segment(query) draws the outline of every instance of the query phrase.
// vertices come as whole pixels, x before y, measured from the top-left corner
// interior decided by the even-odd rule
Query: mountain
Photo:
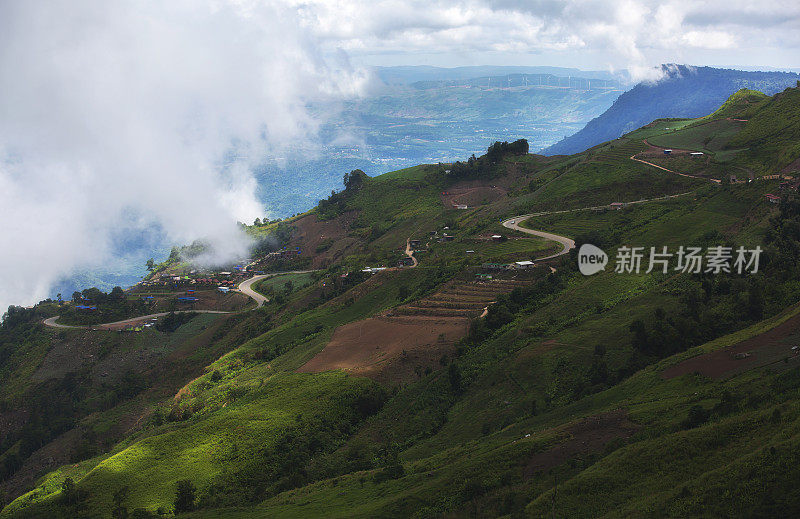
[[[576,76],[592,79],[619,80],[624,82],[627,77],[627,71],[620,71],[616,73],[605,71],[587,71],[573,68],[542,66],[467,66],[450,68],[429,66],[394,66],[392,67],[374,67],[375,73],[382,81],[388,84],[405,85],[422,81],[456,81],[479,77],[498,76],[513,74],[534,74],[552,75],[561,77]]]
[[[542,153],[549,155],[577,153],[608,140],[612,140],[653,120],[666,117],[689,118],[699,117],[712,111],[736,91],[742,88],[756,89],[767,94],[773,94],[789,86],[794,86],[800,78],[800,74],[785,72],[753,72],[705,67],[693,67],[682,65],[663,65],[664,78],[656,82],[643,82],[621,95],[607,111],[591,121],[580,131],[544,149]]]
[[[771,95],[742,89],[700,117],[660,119],[572,156],[530,155],[527,141],[493,143],[482,156],[452,163],[419,165],[371,178],[357,171],[347,174],[342,188],[302,215],[246,227],[259,244],[247,269],[264,274],[234,291],[219,290],[251,274],[198,270],[186,260],[203,246],[186,247],[155,268],[147,282],[126,293],[89,291],[73,302],[44,301],[30,309],[13,308],[0,327],[0,518],[146,517],[241,518],[280,517],[794,517],[800,514],[800,357],[800,196],[800,87]],[[229,313],[174,313],[128,326],[103,321],[173,308]],[[604,257],[577,253],[585,244],[600,249],[609,263],[590,276],[579,266]],[[249,290],[262,293],[258,307]]]

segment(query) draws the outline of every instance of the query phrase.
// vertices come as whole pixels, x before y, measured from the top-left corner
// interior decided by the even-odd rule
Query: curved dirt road
[[[141,321],[168,315],[172,312],[160,312],[131,318],[119,321],[113,322],[90,325],[66,325],[55,322],[61,316],[55,316],[44,320],[43,324],[50,327],[68,329],[75,329],[84,328],[99,329],[104,327],[131,324],[135,324]],[[196,313],[223,314],[232,313],[227,311],[207,310],[177,310],[173,313],[188,313],[192,312]]]
[[[662,170],[674,174],[685,177],[709,181],[717,184],[721,184],[720,180],[683,173],[678,172],[642,159],[636,158],[637,153],[631,156],[630,160],[636,161]],[[643,139],[643,142],[650,147],[664,150],[666,148],[649,143],[647,139]],[[688,153],[691,150],[675,150],[678,151],[683,151]]]
[[[92,325],[70,325],[60,324],[56,322],[60,316],[54,316],[42,321],[44,325],[55,328],[68,329],[79,329],[83,328],[98,329],[105,327],[129,324],[133,324],[143,320],[161,317],[167,315],[172,312],[161,312],[142,316],[139,316],[119,321]],[[279,272],[254,276],[240,283],[236,290],[248,296],[257,302],[257,308],[270,300],[251,288],[254,283],[262,279],[285,274],[294,274],[314,272],[316,270],[304,270],[300,271]],[[222,314],[233,313],[228,311],[208,310],[178,310],[173,313],[183,313],[192,312],[199,313]]]

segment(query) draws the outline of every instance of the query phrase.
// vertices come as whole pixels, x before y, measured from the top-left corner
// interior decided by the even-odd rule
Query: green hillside
[[[0,423],[9,424],[0,434],[0,487],[7,498],[0,518],[171,516],[205,518],[316,517],[790,517],[800,513],[797,466],[800,425],[800,315],[800,198],[773,176],[800,158],[800,88],[769,97],[741,90],[712,115],[697,119],[664,119],[573,156],[545,157],[527,154],[527,143],[495,144],[483,156],[452,164],[423,165],[373,178],[349,173],[342,189],[302,216],[247,228],[259,241],[258,269],[280,271],[295,266],[317,270],[268,278],[254,286],[270,298],[261,308],[195,316],[169,333],[150,328],[136,335],[112,331],[44,327],[41,321],[60,312],[53,301],[11,312],[0,328]],[[682,247],[763,248],[760,267],[756,273],[645,271],[651,249]],[[502,222],[526,214],[523,226],[598,246],[609,254],[609,266],[591,277],[580,274],[576,251],[542,261],[562,248],[557,242],[503,226]],[[621,246],[644,248],[641,272],[614,273],[615,256]],[[530,270],[498,270],[497,265],[529,259],[537,264]],[[398,265],[412,239],[416,267]],[[781,204],[768,203],[766,193],[780,194]],[[187,266],[176,263],[164,266],[176,272]],[[364,267],[389,267],[371,275]]]

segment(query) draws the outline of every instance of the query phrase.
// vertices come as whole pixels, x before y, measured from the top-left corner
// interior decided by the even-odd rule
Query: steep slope
[[[800,78],[800,74],[777,72],[751,72],[705,67],[690,67],[682,65],[662,65],[664,78],[654,83],[641,83],[619,97],[607,111],[587,124],[582,130],[543,150],[544,154],[549,155],[577,153],[603,142],[615,139],[656,119],[668,117],[675,118],[696,118],[711,113],[733,93],[743,88],[758,90],[767,94],[773,94],[795,84]]]
[[[148,406],[154,416],[102,451],[50,472],[0,512],[0,518],[106,516],[139,509],[138,515],[168,513],[179,503],[190,517],[521,517],[668,516],[795,515],[800,509],[795,473],[800,415],[800,357],[792,349],[800,335],[800,232],[800,200],[776,179],[757,177],[751,183],[711,183],[713,171],[684,176],[681,163],[660,168],[630,159],[654,152],[648,139],[668,136],[702,144],[710,122],[742,114],[736,109],[723,117],[656,123],[572,157],[542,157],[523,153],[520,143],[493,146],[486,156],[458,164],[422,166],[372,179],[359,177],[308,215],[250,230],[270,234],[283,224],[290,240],[320,240],[309,225],[298,235],[290,230],[311,216],[322,222],[346,222],[318,254],[339,250],[313,284],[239,316],[241,328],[217,331],[214,349],[225,352],[174,394]],[[698,273],[656,270],[625,273],[609,268],[590,277],[579,274],[575,253],[538,265],[527,279],[495,282],[497,263],[537,256],[538,244],[518,240],[501,222],[530,214],[524,225],[604,248],[612,261],[619,246],[664,247],[730,245],[764,249],[758,273]],[[457,343],[447,333],[437,345],[433,328],[421,341],[433,356],[413,370],[414,352],[398,359],[400,377],[358,378],[358,372],[300,372],[330,344],[345,345],[370,363],[382,357],[373,332],[359,343],[358,323],[384,318],[471,317],[490,299],[495,301]],[[778,113],[791,113],[800,103],[793,90],[756,103],[748,120],[727,128],[720,146],[743,134],[754,157],[767,148],[760,135],[795,135],[799,122],[789,116],[780,127],[760,129]],[[416,237],[418,266],[366,274],[361,268],[396,261]],[[485,194],[466,209],[453,208],[452,193]],[[779,147],[786,160],[797,158],[789,140]],[[784,203],[771,205],[763,195],[780,191]],[[730,166],[743,167],[744,154],[726,156]],[[768,114],[748,135],[744,133],[762,112]],[[402,348],[402,337],[392,337],[394,351]],[[37,335],[36,347],[47,350],[47,342]]]

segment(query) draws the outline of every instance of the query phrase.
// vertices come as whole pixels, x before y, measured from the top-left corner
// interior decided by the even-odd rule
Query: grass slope
[[[43,475],[35,488],[7,505],[0,517],[108,516],[115,492],[127,485],[126,510],[171,508],[178,480],[189,479],[198,488],[198,509],[187,517],[514,517],[775,516],[800,514],[800,497],[794,492],[800,425],[800,361],[787,351],[785,360],[715,380],[690,373],[666,380],[662,371],[689,358],[754,337],[796,317],[800,208],[791,200],[777,207],[762,200],[775,182],[722,185],[681,177],[629,160],[646,148],[643,139],[702,144],[723,151],[739,145],[748,151],[730,157],[731,166],[773,168],[793,159],[798,93],[790,91],[768,99],[742,92],[707,120],[663,120],[576,156],[548,159],[535,156],[504,157],[488,167],[485,179],[452,179],[443,172],[447,166],[421,166],[368,180],[356,191],[346,192],[326,218],[357,214],[345,237],[358,244],[313,282],[256,311],[230,317],[231,324],[207,331],[218,354],[177,392],[150,405],[154,417],[97,455]],[[479,236],[500,231],[499,221],[515,214],[600,205],[690,191],[681,197],[628,206],[624,211],[580,211],[539,217],[528,224],[598,245],[612,256],[623,243],[646,247],[726,244],[765,247],[763,271],[753,276],[701,276],[654,272],[620,276],[608,270],[588,278],[578,274],[574,255],[562,258],[525,286],[497,298],[484,319],[473,321],[469,335],[434,368],[393,389],[337,372],[308,375],[293,372],[324,347],[336,327],[421,298],[452,278],[472,279],[482,258],[534,254],[547,244],[538,240],[480,241]],[[466,211],[451,210],[442,201],[441,192],[469,183],[501,186],[505,195]],[[396,259],[412,235],[430,241],[419,267],[359,277],[364,263]],[[443,243],[426,238],[446,225],[456,240]],[[19,385],[33,367],[13,356]],[[24,351],[45,351],[47,346],[33,333]],[[750,121],[728,125],[728,114],[749,112]],[[67,496],[61,486],[70,476],[78,493]],[[757,162],[775,151],[775,163]]]

